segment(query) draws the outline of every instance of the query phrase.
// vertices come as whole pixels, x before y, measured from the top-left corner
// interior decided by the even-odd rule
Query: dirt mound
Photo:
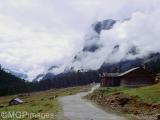
[[[99,104],[107,107],[107,106],[117,111],[119,111],[125,113],[134,115],[137,118],[141,120],[160,120],[160,104],[154,104],[144,103],[139,100],[137,96],[129,96],[125,94],[120,92],[118,92],[105,96],[101,96],[93,95],[86,96],[91,100],[97,102]]]

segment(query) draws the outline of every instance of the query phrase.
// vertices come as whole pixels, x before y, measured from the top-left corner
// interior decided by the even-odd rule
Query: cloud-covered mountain
[[[108,30],[112,29],[112,28],[116,22],[116,20],[109,19],[107,20],[101,21],[95,22],[95,23],[91,25],[91,31],[88,33],[86,35],[84,39],[85,39],[85,43],[83,48],[82,51],[78,52],[78,54],[74,56],[74,57],[71,64],[73,64],[78,61],[78,62],[82,60],[85,55],[85,53],[92,52],[94,53],[96,51],[102,47],[103,46],[99,44],[98,41],[100,39],[100,35],[102,30]],[[59,66],[56,65],[52,65],[54,66],[51,66],[45,74],[43,73],[44,74],[40,74],[33,80],[38,80],[52,78],[55,76],[56,69],[57,70],[59,69]],[[70,72],[75,71],[74,66],[70,65],[72,66],[67,66],[62,73],[66,73]],[[86,70],[80,69],[78,70],[82,71],[84,71]]]
[[[41,0],[36,1],[28,0],[17,0],[13,2],[13,0],[1,0],[0,9],[0,48],[1,52],[0,57],[0,63],[7,68],[11,69],[15,69],[19,72],[26,73],[29,80],[33,79],[38,74],[45,73],[51,65],[58,65],[59,69],[52,71],[57,74],[61,73],[69,69],[73,66],[75,71],[81,69],[86,70],[91,69],[95,70],[100,68],[103,63],[108,63],[121,61],[123,59],[133,59],[143,57],[150,53],[157,52],[159,51],[159,33],[160,25],[158,21],[160,21],[159,0],[111,0],[72,0],[68,1],[64,0],[51,0],[47,1]],[[73,57],[80,60],[73,63]],[[135,51],[135,54],[130,54],[130,51]],[[113,27],[109,25],[114,23]],[[149,44],[152,43],[152,46]]]
[[[111,39],[110,36],[110,32],[112,33],[117,27],[124,27],[122,26],[118,26],[125,23],[127,23],[132,19],[127,19],[122,21],[118,21],[110,19],[107,20],[99,21],[92,24],[90,29],[88,33],[84,36],[85,42],[83,48],[74,56],[70,64],[64,68],[64,70],[59,73],[64,73],[76,71],[82,70],[80,71],[84,72],[82,71],[93,70],[101,70],[111,72],[121,71],[120,72],[130,69],[130,68],[139,66],[145,63],[148,63],[153,61],[158,58],[159,58],[158,50],[153,51],[146,53],[142,53],[143,49],[141,45],[140,47],[139,44],[133,44],[131,40],[131,43],[130,43],[123,44],[127,41],[121,42],[118,41],[118,43],[115,39]],[[59,70],[62,66],[53,66],[44,74],[42,79],[54,78],[56,76],[55,71]],[[122,33],[120,37],[125,37]],[[109,35],[105,35],[104,37],[104,33]],[[159,59],[156,61],[159,62]]]
[[[87,66],[88,62],[90,65],[90,62],[95,61],[96,64],[92,66],[92,64],[84,69],[98,69],[104,65],[106,62],[106,64],[111,63],[118,62],[122,60],[128,59],[128,56],[136,57],[139,53],[139,51],[138,46],[134,45],[135,44],[128,46],[128,47],[124,54],[122,58],[115,58],[116,57],[117,57],[123,46],[115,40],[115,42],[113,38],[112,42],[109,37],[108,39],[106,35],[105,38],[103,38],[104,36],[102,35],[104,31],[107,32],[113,31],[112,30],[116,24],[123,24],[123,22],[126,22],[130,20],[131,19],[127,19],[120,21],[110,19],[106,19],[108,20],[98,21],[91,25],[91,29],[90,30],[85,36],[85,43],[83,49],[77,53],[74,57],[71,64],[72,67],[70,68],[75,68],[83,69],[82,65]],[[97,58],[95,58],[99,56],[101,59],[102,57],[102,60]],[[111,44],[111,46],[107,46],[110,44]],[[105,41],[102,40],[106,39],[105,40]],[[113,60],[115,59],[115,61]]]
[[[96,70],[100,68],[102,65],[107,64],[117,63],[123,61],[138,59],[142,59],[150,55],[151,54],[160,52],[160,49],[158,45],[159,43],[159,36],[158,32],[160,28],[154,21],[160,18],[159,17],[158,15],[159,11],[158,10],[154,10],[154,11],[147,13],[140,12],[138,11],[132,14],[132,15],[129,19],[119,20],[116,21],[111,19],[98,22],[92,25],[92,26],[90,30],[85,37],[85,43],[83,48],[74,58],[71,66],[75,69],[92,69]]]
[[[109,19],[107,20],[101,21],[95,22],[95,23],[91,25],[91,27],[90,31],[86,34],[84,40],[85,38],[85,43],[83,48],[81,52],[80,50],[78,54],[74,56],[73,61],[72,59],[73,64],[78,61],[81,61],[85,55],[87,55],[89,53],[93,53],[97,51],[103,47],[103,46],[104,45],[99,43],[101,32],[103,30],[108,30],[112,29],[112,28],[116,22],[116,20]]]

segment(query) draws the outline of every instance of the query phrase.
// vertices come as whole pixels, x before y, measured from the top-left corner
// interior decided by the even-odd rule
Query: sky
[[[159,8],[160,2],[159,0],[126,0],[0,0],[0,52],[1,50],[0,59],[0,64],[4,67],[18,72],[27,74],[29,78],[27,79],[31,80],[37,75],[46,71],[49,67],[54,65],[58,65],[62,66],[59,72],[63,70],[68,64],[71,65],[72,58],[82,49],[85,43],[84,35],[89,31],[91,26],[94,22],[108,19],[123,20],[129,18],[131,20],[121,23],[117,23],[112,30],[102,32],[100,41],[104,46],[102,50],[94,54],[88,55],[81,63],[77,63],[76,67],[81,68],[92,69],[97,69],[104,61],[108,60],[109,54],[109,50],[113,45],[118,43],[122,46],[117,54],[112,56],[112,59],[108,61],[119,61],[123,57],[124,57],[127,50],[133,44],[139,47],[140,51],[139,56],[143,56],[151,52],[155,52],[159,51],[158,44],[157,44],[160,40],[159,32],[160,30],[160,23],[158,23],[160,20],[159,14],[160,12]],[[128,56],[129,59],[133,56]]]

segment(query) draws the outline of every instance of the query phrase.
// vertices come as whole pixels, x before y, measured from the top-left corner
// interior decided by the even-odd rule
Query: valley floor
[[[56,89],[45,91],[31,93],[27,93],[15,95],[0,97],[0,120],[38,120],[42,119],[47,120],[51,120],[49,119],[55,120],[57,119],[57,115],[62,109],[60,103],[59,105],[58,97],[59,97],[76,94],[77,93],[90,90],[90,86],[80,86],[78,87],[73,87],[61,89]],[[24,103],[19,105],[9,106],[8,103],[10,100],[17,97],[24,101]],[[10,116],[10,113],[16,113],[18,112],[18,115],[20,114],[29,113],[29,114],[23,116],[16,116],[17,115],[17,114],[14,116]],[[36,115],[33,115],[34,114]]]
[[[44,113],[52,114],[52,118],[43,118],[43,120],[100,120],[123,120],[127,119],[119,115],[122,113],[123,114],[125,113],[129,120],[159,120],[160,114],[160,83],[155,85],[145,87],[137,88],[115,87],[107,87],[99,88],[94,91],[95,87],[91,88],[93,86],[84,86],[74,87],[62,89],[56,89],[45,91],[30,93],[21,94],[2,97],[0,97],[0,120],[13,120],[13,118],[7,117],[7,113],[14,112],[23,112],[39,114],[46,114]],[[13,106],[9,106],[8,103],[11,99],[18,97],[25,102],[22,104]],[[26,115],[22,118],[17,118],[17,116],[14,116],[14,120],[40,120],[42,116],[33,116],[29,117]],[[95,102],[99,106],[92,104],[91,101]],[[84,97],[92,101],[87,100],[81,98]],[[87,93],[90,89],[92,90]]]

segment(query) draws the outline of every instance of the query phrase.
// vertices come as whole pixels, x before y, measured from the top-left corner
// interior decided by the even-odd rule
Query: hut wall
[[[155,81],[155,76],[147,71],[142,69],[137,69],[139,70],[136,70],[123,76],[121,80],[121,85],[124,86],[141,86],[149,84],[153,84]]]
[[[9,105],[14,105],[21,104],[17,101],[14,100],[10,102]]]
[[[120,86],[120,78],[118,77],[106,77],[102,78],[101,82],[102,80],[101,85],[102,86]]]

